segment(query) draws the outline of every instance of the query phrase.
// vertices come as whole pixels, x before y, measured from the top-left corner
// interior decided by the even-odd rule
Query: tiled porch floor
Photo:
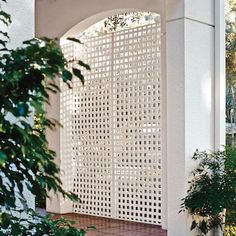
[[[75,221],[78,228],[82,228],[86,230],[87,232],[86,236],[166,236],[167,232],[159,227],[158,226],[139,223],[130,222],[110,219],[92,216],[88,216],[76,214],[67,214],[63,215],[59,215],[55,216],[57,217],[61,216],[71,220]],[[86,228],[90,226],[93,226],[97,228],[95,229],[88,229]]]

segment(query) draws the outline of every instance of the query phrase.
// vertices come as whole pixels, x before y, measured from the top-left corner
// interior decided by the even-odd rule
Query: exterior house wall
[[[178,214],[181,198],[185,196],[186,192],[189,173],[193,166],[191,158],[195,149],[218,150],[224,143],[224,86],[219,86],[224,84],[224,64],[223,23],[224,7],[221,0],[151,0],[147,1],[123,0],[118,1],[100,0],[77,1],[73,0],[64,1],[60,0],[36,0],[36,32],[38,36],[45,36],[61,38],[63,36],[73,36],[76,31],[84,29],[104,17],[126,11],[137,10],[158,12],[162,17],[163,48],[162,69],[163,80],[164,108],[163,121],[166,131],[164,139],[167,177],[166,182],[167,187],[166,208],[167,218],[163,226],[168,229],[168,236],[180,236],[195,235],[189,232],[188,218],[183,214]],[[51,147],[55,150],[60,150],[60,131],[48,134]],[[60,105],[58,97],[54,97],[53,107],[47,109],[50,114],[58,118]],[[62,213],[60,203],[55,201],[48,206],[51,211]],[[60,156],[58,152],[58,163],[60,163]]]
[[[9,0],[7,4],[2,3],[2,5],[6,11],[7,12],[11,15],[12,20],[12,24],[8,27],[8,32],[11,39],[9,45],[9,47],[14,48],[21,45],[21,43],[25,40],[27,40],[33,38],[35,34],[35,5],[34,0],[13,0],[15,1],[10,1]]]

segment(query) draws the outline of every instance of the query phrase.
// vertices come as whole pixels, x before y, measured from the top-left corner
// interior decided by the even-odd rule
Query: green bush
[[[181,211],[187,210],[193,219],[190,229],[197,229],[200,235],[206,235],[211,230],[215,230],[219,228],[224,229],[224,218],[229,229],[236,221],[235,215],[236,197],[236,149],[231,147],[226,147],[225,151],[211,153],[195,151],[193,158],[198,162],[197,166],[192,173],[192,177],[189,182],[190,186],[187,192],[187,196],[182,199]]]
[[[32,211],[26,218],[20,218],[9,214],[3,213],[2,214],[4,220],[1,225],[0,235],[19,236],[84,236],[87,232],[83,229],[78,229],[73,226],[74,222],[66,220],[67,219],[62,218],[55,220],[49,215],[45,217],[39,216]]]

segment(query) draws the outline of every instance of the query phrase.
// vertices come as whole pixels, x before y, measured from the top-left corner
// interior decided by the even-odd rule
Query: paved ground
[[[92,226],[96,227],[96,229],[87,229],[87,233],[86,236],[167,236],[167,232],[159,227],[158,226],[138,223],[110,219],[98,217],[81,215],[75,214],[67,214],[65,215],[57,215],[58,218],[58,216],[62,216],[71,220],[75,221],[77,226],[80,228],[86,229],[87,227]]]

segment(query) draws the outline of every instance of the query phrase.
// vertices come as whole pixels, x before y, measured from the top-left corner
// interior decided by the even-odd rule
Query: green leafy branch
[[[230,223],[228,212],[236,206],[236,155],[236,149],[231,147],[226,147],[225,151],[209,153],[196,151],[194,154],[193,159],[198,162],[197,166],[192,173],[192,177],[189,183],[189,188],[186,197],[182,199],[181,209],[180,212],[187,210],[187,211],[193,218],[190,229],[192,230],[197,229],[200,234],[200,236],[205,235],[212,230],[217,230],[219,227],[223,232],[224,228],[224,222],[225,216],[227,224],[231,224],[236,222],[236,218],[235,215],[233,219]]]

